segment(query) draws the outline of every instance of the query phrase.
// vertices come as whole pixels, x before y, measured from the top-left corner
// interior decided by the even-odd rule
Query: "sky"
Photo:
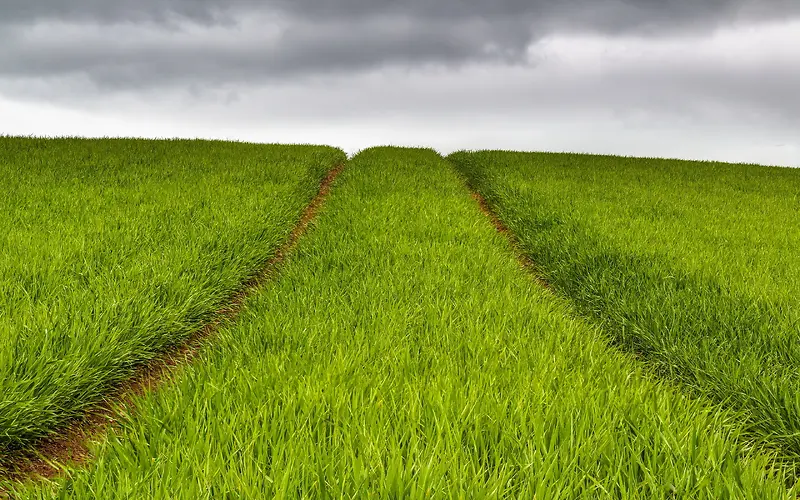
[[[263,142],[332,144],[351,153],[370,145],[391,144],[433,147],[445,153],[461,149],[507,149],[651,156],[800,166],[800,0],[94,0],[1,0],[0,11],[0,135],[198,137]]]

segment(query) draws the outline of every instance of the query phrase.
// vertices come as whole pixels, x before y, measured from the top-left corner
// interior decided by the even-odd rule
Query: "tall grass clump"
[[[680,383],[694,394],[706,396],[741,412],[752,434],[766,440],[794,462],[800,455],[800,274],[800,171],[756,166],[563,154],[488,152],[457,152],[448,158],[495,210],[551,285],[610,332],[615,342],[643,357],[654,370]]]
[[[0,258],[0,457],[49,435],[99,401],[114,385],[130,376],[134,368],[184,339],[198,328],[268,260],[288,234],[329,169],[346,158],[339,149],[310,146],[276,146],[200,141],[42,139],[2,137],[0,141]]]

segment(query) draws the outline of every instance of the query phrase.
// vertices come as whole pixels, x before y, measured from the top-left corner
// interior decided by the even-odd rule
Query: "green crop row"
[[[800,257],[800,171],[752,166],[559,154],[530,154],[507,152],[459,152],[448,157],[514,233],[524,251],[535,261],[542,276],[561,294],[572,300],[581,311],[599,321],[615,342],[643,357],[659,374],[678,381],[695,394],[706,396],[741,413],[751,435],[763,438],[794,462],[800,454]]]
[[[56,430],[102,398],[117,383],[129,377],[135,367],[189,336],[266,262],[288,234],[330,167],[347,159],[342,151],[327,147],[286,147],[199,141],[178,141],[41,139],[0,137],[0,324],[0,454],[28,445]]]
[[[21,497],[149,498],[793,498],[769,458],[752,449],[737,429],[738,412],[713,408],[643,374],[639,362],[607,345],[603,332],[576,316],[569,302],[538,286],[520,267],[506,239],[492,228],[451,166],[433,151],[378,148],[361,152],[348,165],[311,230],[277,278],[248,299],[241,321],[224,327],[213,344],[168,387],[136,401],[136,414],[94,447],[96,458],[87,469],[73,471],[48,485],[19,492]]]

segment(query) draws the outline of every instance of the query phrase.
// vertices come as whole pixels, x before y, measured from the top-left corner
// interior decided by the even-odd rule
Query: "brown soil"
[[[489,206],[486,200],[478,192],[472,192],[472,196],[478,204],[482,213],[488,217],[498,232],[507,237],[517,257],[519,263],[524,270],[530,274],[539,285],[549,290],[551,289],[550,284],[543,279],[535,263],[522,250],[516,238]]]
[[[86,412],[82,418],[71,423],[52,436],[40,442],[31,449],[19,452],[13,456],[0,458],[0,480],[9,480],[18,482],[51,479],[64,472],[67,467],[75,467],[86,463],[92,458],[89,446],[91,442],[102,438],[110,428],[135,411],[134,402],[136,397],[153,392],[170,380],[179,368],[186,365],[195,359],[221,326],[235,319],[241,311],[245,300],[255,292],[261,284],[274,277],[281,266],[297,245],[328,196],[334,181],[344,168],[343,164],[332,169],[321,183],[318,193],[304,210],[299,220],[284,243],[258,273],[237,292],[224,307],[218,310],[211,321],[184,341],[150,362],[140,366],[130,378],[121,384],[99,404]],[[0,499],[6,496],[0,486]]]

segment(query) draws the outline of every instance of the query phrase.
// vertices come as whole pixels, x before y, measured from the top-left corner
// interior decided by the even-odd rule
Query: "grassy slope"
[[[0,237],[0,450],[30,444],[98,400],[111,384],[127,376],[133,367],[187,336],[268,259],[286,236],[332,164],[346,160],[341,151],[325,147],[266,146],[196,141],[0,139],[0,227],[7,228]]]
[[[240,322],[222,330],[217,342],[169,388],[139,401],[137,414],[98,448],[99,458],[91,467],[53,485],[62,497],[139,498],[375,497],[566,498],[671,498],[676,491],[686,498],[788,498],[781,484],[764,476],[769,467],[762,456],[744,459],[731,415],[713,411],[641,376],[632,360],[606,347],[599,333],[572,317],[566,304],[535,285],[519,267],[505,239],[494,231],[451,168],[433,151],[379,148],[360,153],[342,174],[316,223],[278,279],[252,298]],[[50,489],[28,491],[29,496],[50,496]]]
[[[601,320],[622,344],[647,357],[662,372],[681,381],[689,387],[747,413],[752,429],[796,458],[800,455],[800,315],[797,298],[800,286],[800,222],[800,171],[752,166],[573,155],[481,152],[452,154],[450,158],[498,212],[554,287],[574,300],[582,310]]]

